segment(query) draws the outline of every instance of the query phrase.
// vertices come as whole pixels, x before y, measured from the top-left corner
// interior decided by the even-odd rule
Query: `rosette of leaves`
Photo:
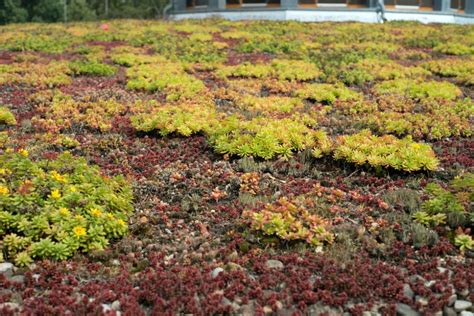
[[[257,211],[248,211],[244,213],[244,217],[250,221],[250,228],[268,236],[275,236],[283,240],[292,241],[303,241],[315,247],[321,246],[325,244],[331,244],[335,236],[327,230],[328,222],[321,217],[312,213],[304,206],[295,201],[290,201],[285,198],[281,198],[276,203],[268,204],[261,210]]]
[[[58,260],[66,259],[78,252],[87,252],[91,250],[101,250],[107,247],[111,240],[124,236],[128,232],[127,220],[132,211],[132,192],[129,185],[121,175],[111,178],[102,176],[98,168],[88,165],[84,159],[79,159],[66,152],[54,160],[44,160],[34,161],[28,158],[28,151],[22,150],[15,152],[8,148],[0,157],[0,172],[2,176],[0,181],[0,238],[4,256],[7,260],[12,259],[19,265],[29,264],[32,259],[48,258]]]
[[[399,139],[391,135],[377,136],[373,135],[369,130],[364,130],[356,134],[341,136],[338,137],[334,150],[334,157],[337,159],[343,159],[349,162],[361,165],[368,165],[375,168],[392,168],[398,170],[410,172],[414,171],[423,170],[433,171],[437,169],[439,162],[429,144],[414,142],[409,136],[403,139]]]
[[[474,174],[470,173],[456,178],[450,182],[450,186],[446,189],[435,183],[429,183],[425,189],[429,197],[422,205],[422,210],[414,214],[414,219],[424,225],[437,226],[447,223],[453,229],[460,227],[467,227],[474,222],[474,213],[471,206],[474,201]]]
[[[209,130],[208,134],[209,140],[217,153],[224,154],[259,157],[265,159],[270,159],[276,156],[290,157],[294,152],[312,148],[314,156],[319,158],[331,150],[331,141],[323,130],[314,130],[301,121],[289,118],[279,119],[273,119],[265,117],[257,117],[251,120],[243,120],[234,115],[219,122]]]

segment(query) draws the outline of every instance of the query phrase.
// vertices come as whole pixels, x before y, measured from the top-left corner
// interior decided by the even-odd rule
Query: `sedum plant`
[[[1,106],[0,107],[0,123],[1,125],[14,126],[17,124],[16,118],[15,117],[10,111],[7,107]]]
[[[361,96],[356,92],[351,90],[341,84],[319,84],[308,84],[303,87],[295,92],[296,96],[307,99],[325,103],[332,104],[337,101],[341,101],[358,100]]]
[[[296,151],[301,151],[305,149],[312,149],[314,156],[319,157],[331,150],[331,142],[327,135],[321,130],[317,131],[313,130],[300,120],[287,118],[283,119],[274,119],[263,117],[257,117],[251,120],[242,120],[236,116],[231,116],[217,123],[209,130],[209,140],[216,152],[223,154],[228,154],[242,156],[250,156],[259,157],[265,159],[270,159],[276,156],[290,157]]]
[[[349,65],[343,69],[341,73],[342,81],[349,85],[355,84],[359,85],[369,81],[380,80],[390,80],[402,78],[413,78],[427,75],[430,72],[420,67],[405,67],[393,61],[373,58],[371,59],[364,59]]]
[[[271,64],[256,64],[244,63],[234,66],[228,66],[222,67],[217,71],[217,75],[221,77],[235,77],[258,78],[273,78],[281,80],[289,80],[306,81],[318,78],[321,74],[321,72],[315,64],[309,62],[298,60],[294,60],[274,59]]]
[[[101,76],[112,76],[116,73],[117,69],[113,66],[102,63],[95,60],[91,60],[89,61],[73,61],[69,63],[69,67],[72,73],[76,75]]]
[[[428,194],[429,199],[422,204],[422,212],[418,213],[423,213],[432,218],[440,217],[444,216],[448,225],[452,228],[456,228],[459,226],[468,226],[468,222],[473,222],[474,218],[473,212],[469,212],[470,204],[474,202],[474,174],[468,173],[451,181],[449,188],[445,189],[435,183],[429,183],[425,189]],[[424,214],[417,214],[418,218]],[[435,223],[438,225],[443,223]]]
[[[208,92],[203,82],[191,75],[187,74],[179,63],[163,62],[164,63],[150,64],[140,64],[132,67],[127,70],[127,75],[128,79],[127,86],[129,89],[142,90],[146,90],[151,92],[158,91],[164,92],[167,96],[167,101],[175,101],[185,99],[192,99]]]
[[[343,159],[349,162],[361,165],[368,165],[375,168],[392,168],[396,170],[411,172],[413,171],[426,170],[433,171],[437,169],[439,162],[429,144],[420,143],[414,142],[409,136],[403,139],[399,139],[391,135],[377,136],[373,135],[369,130],[364,130],[356,134],[341,136],[338,137],[334,150],[334,157],[337,159]]]
[[[27,265],[34,259],[48,258],[58,260],[64,260],[79,252],[105,249],[111,240],[124,236],[128,231],[127,223],[128,217],[132,211],[132,190],[123,177],[119,176],[109,178],[101,175],[98,168],[90,166],[82,159],[78,159],[67,152],[60,155],[57,159],[34,161],[29,158],[26,150],[15,151],[8,149],[0,157],[0,172],[2,176],[0,182],[0,238],[5,258],[12,259],[19,265]]]
[[[329,223],[320,216],[311,213],[309,209],[296,201],[290,201],[285,198],[281,198],[276,202],[271,204],[267,204],[261,211],[250,211],[244,212],[244,218],[250,220],[250,228],[268,236],[275,236],[283,240],[292,241],[302,241],[306,242],[312,246],[317,247],[333,243],[334,235],[327,230]]]
[[[110,130],[114,119],[124,113],[128,107],[112,99],[106,100],[102,99],[96,100],[92,98],[85,98],[84,100],[76,101],[71,96],[58,93],[58,94],[50,96],[51,100],[43,100],[39,108],[41,115],[37,115],[31,120],[34,124],[44,130],[53,132],[57,132],[77,126],[81,127],[84,126],[104,132]]]
[[[176,133],[185,136],[189,136],[201,132],[207,131],[209,127],[216,119],[216,113],[213,105],[200,102],[196,103],[187,101],[189,102],[177,104],[168,104],[161,106],[154,102],[150,102],[148,106],[153,108],[146,111],[140,112],[130,117],[132,125],[136,130],[144,132],[150,132],[154,130],[159,131],[160,135],[165,136],[172,133]]]
[[[440,82],[436,81],[420,81],[409,79],[398,79],[394,80],[386,81],[380,83],[375,86],[375,90],[379,93],[384,94],[396,94],[402,96],[406,96],[415,99],[430,99],[437,98],[449,100],[453,100],[462,95],[461,90],[455,85],[449,82],[445,81]]]

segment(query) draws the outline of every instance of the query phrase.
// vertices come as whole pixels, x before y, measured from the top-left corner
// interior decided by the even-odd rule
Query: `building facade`
[[[176,19],[191,18],[202,18],[214,16],[236,20],[247,19],[296,20],[305,21],[349,21],[376,22],[380,20],[380,6],[377,0],[173,0],[172,14]],[[415,20],[427,23],[433,22],[446,23],[474,23],[474,0],[384,0],[384,12],[386,20]]]

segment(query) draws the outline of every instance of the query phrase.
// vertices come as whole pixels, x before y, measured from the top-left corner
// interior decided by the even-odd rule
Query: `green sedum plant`
[[[209,130],[209,140],[216,152],[223,154],[228,154],[242,156],[250,156],[259,157],[265,159],[270,159],[276,156],[291,157],[294,151],[301,151],[305,149],[312,149],[314,156],[319,157],[331,150],[331,143],[327,135],[321,130],[317,131],[313,130],[300,120],[287,118],[281,119],[274,119],[263,117],[257,117],[251,120],[243,120],[234,115],[227,118],[219,122]]]
[[[48,258],[58,260],[64,260],[79,252],[105,249],[111,240],[124,236],[128,231],[127,223],[128,217],[132,211],[132,190],[123,177],[119,176],[110,178],[101,175],[98,168],[89,166],[84,159],[79,159],[66,152],[54,160],[44,160],[34,161],[29,158],[26,150],[15,151],[8,149],[0,157],[0,171],[2,175],[0,185],[0,237],[3,247],[3,253],[6,259],[13,259],[17,265],[28,265],[34,259]]]
[[[391,135],[377,136],[373,135],[369,130],[364,130],[356,134],[341,136],[338,137],[334,150],[334,158],[341,159],[360,165],[368,165],[375,168],[392,168],[396,170],[405,171],[409,172],[423,170],[428,170],[433,171],[437,169],[439,162],[429,144],[420,143],[414,142],[409,136],[403,139],[399,139]]]
[[[314,84],[308,84],[303,87],[295,92],[296,96],[307,99],[325,103],[332,104],[338,101],[358,100],[361,96],[356,92],[349,89],[341,84],[322,84],[316,83]]]
[[[0,107],[0,123],[1,125],[14,126],[17,124],[16,118],[15,117],[10,111],[7,107],[1,106]]]
[[[379,93],[384,94],[397,94],[403,96],[403,95],[411,98],[426,99],[439,98],[449,100],[453,100],[462,95],[461,90],[455,85],[446,81],[441,82],[435,81],[418,81],[410,79],[395,79],[397,80],[385,81],[380,83],[375,86],[375,90]]]
[[[69,63],[69,67],[72,73],[76,75],[101,76],[112,76],[116,73],[117,69],[113,66],[102,63],[95,60],[89,61],[73,61]]]

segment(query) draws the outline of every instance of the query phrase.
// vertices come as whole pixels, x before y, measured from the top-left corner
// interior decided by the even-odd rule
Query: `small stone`
[[[474,316],[474,313],[469,311],[463,311],[458,315],[461,316]]]
[[[224,269],[220,267],[215,268],[214,270],[212,270],[211,274],[212,278],[216,278],[219,274],[219,273],[224,272]]]
[[[115,300],[111,305],[111,308],[116,311],[120,310],[121,304],[120,306],[120,302],[119,300]]]
[[[108,304],[100,304],[102,305],[102,309],[103,313],[106,313],[112,310],[111,306]]]
[[[228,299],[225,297],[223,297],[221,301],[221,305],[223,306],[227,306],[232,305],[232,302]]]
[[[255,315],[255,300],[249,300],[247,304],[241,306],[241,307],[240,311],[242,316],[251,316]]]
[[[453,306],[456,300],[457,300],[457,296],[458,295],[455,294],[451,295],[448,299],[448,306]]]
[[[405,283],[403,286],[403,290],[404,296],[411,300],[414,298],[414,293],[409,284]]]
[[[267,268],[272,269],[283,269],[284,267],[283,263],[281,261],[277,260],[267,260],[266,264]]]
[[[142,216],[141,218],[140,216],[140,223],[142,224],[146,224],[148,222],[148,218],[146,216]]]
[[[271,307],[267,305],[263,307],[263,312],[266,314],[272,314],[273,311]]]
[[[416,296],[415,302],[423,306],[427,306],[428,304],[428,300],[424,297],[420,296]]]
[[[120,261],[117,259],[113,259],[111,263],[112,263],[113,266],[120,266]]]
[[[418,312],[408,305],[402,303],[398,303],[396,306],[396,311],[397,315],[402,316],[416,316],[420,315],[419,312]]]
[[[0,305],[0,309],[7,308],[11,310],[11,311],[15,310],[19,310],[19,304],[10,302],[5,302],[7,303],[1,303]]]
[[[455,310],[453,309],[455,308],[445,307],[443,310],[443,316],[456,316],[457,314]]]
[[[462,300],[456,300],[454,306],[454,308],[456,312],[460,312],[471,308],[472,307],[472,303],[468,301]]]
[[[429,288],[433,286],[436,282],[435,280],[430,280],[432,281],[428,281],[424,283],[424,286]]]
[[[459,295],[463,297],[467,297],[468,296],[470,292],[469,293],[469,289],[465,288],[467,289],[461,290],[463,291],[458,291]]]
[[[438,271],[443,274],[447,271],[447,269],[443,267],[437,267]]]
[[[276,309],[279,310],[283,309],[283,305],[282,302],[281,302],[277,300],[275,303]]]
[[[12,263],[6,262],[2,262],[4,263],[0,263],[0,274],[4,274],[7,278],[11,277],[13,274],[13,267],[14,267]]]

